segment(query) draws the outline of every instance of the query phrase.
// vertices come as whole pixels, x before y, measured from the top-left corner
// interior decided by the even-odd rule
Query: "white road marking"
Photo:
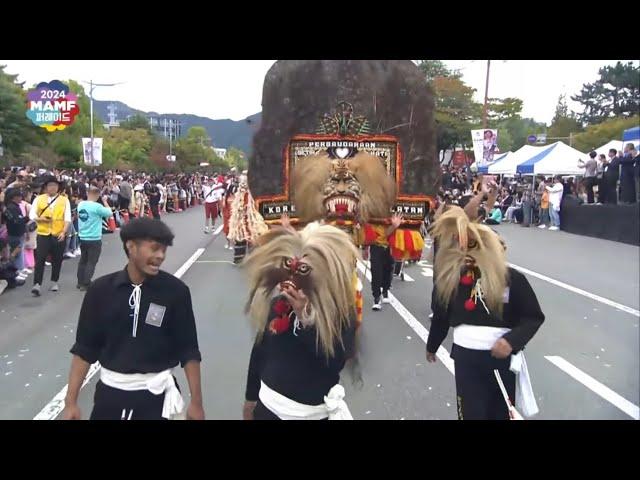
[[[389,294],[390,304],[406,322],[426,344],[428,337],[428,331],[390,291]],[[448,352],[442,345],[438,350],[436,354],[437,357],[450,372],[455,375],[453,361],[450,357]],[[358,262],[357,269],[366,276],[367,280],[371,281],[371,274],[370,269],[366,269],[362,262]]]
[[[545,356],[546,359],[598,395],[609,402],[622,411],[631,417],[636,420],[640,420],[640,408],[636,405],[621,396],[603,384],[576,367],[572,364],[563,358],[558,356]]]
[[[198,248],[195,252],[174,274],[174,276],[180,279],[187,271],[198,259],[204,252],[206,250],[203,248]]]
[[[53,420],[64,410],[64,399],[67,393],[68,384],[67,383],[55,397],[34,417],[34,420]],[[198,248],[195,252],[173,275],[180,279],[198,259],[203,254],[205,250],[204,248]],[[92,364],[82,385],[81,390],[100,369],[100,364],[97,362]],[[222,226],[218,229],[221,230]]]
[[[513,268],[522,272],[572,292],[586,297],[635,316],[640,318],[640,311],[605,298],[586,291],[570,285],[554,279],[517,265],[509,263],[509,265]]]

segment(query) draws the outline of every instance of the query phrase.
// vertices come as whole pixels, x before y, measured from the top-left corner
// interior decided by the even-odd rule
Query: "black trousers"
[[[604,183],[606,192],[604,202],[602,203],[613,204],[617,204],[617,180],[612,181],[605,178],[605,182]]]
[[[34,276],[34,284],[42,285],[44,273],[45,263],[50,254],[52,258],[52,266],[51,281],[56,283],[59,279],[64,252],[67,242],[58,240],[56,236],[50,235],[46,236],[42,235],[37,235],[36,240],[36,262]]]
[[[457,397],[458,420],[509,420],[508,409],[499,387],[493,370],[498,369],[511,403],[515,405],[516,375],[509,370],[510,364],[510,357],[503,359],[497,359],[491,356],[490,350],[471,350],[453,344],[451,356],[454,360]]]
[[[129,419],[129,415],[131,415],[131,420],[163,420],[162,413],[164,398],[164,394],[156,395],[147,390],[135,391],[126,391],[113,388],[99,381],[96,386],[94,398],[94,406],[89,420],[122,420],[123,412],[125,419]]]
[[[591,204],[595,202],[593,186],[597,184],[597,178],[595,177],[588,177],[584,179],[584,184],[587,195],[587,203]]]
[[[84,286],[88,286],[91,282],[98,261],[101,253],[102,244],[101,240],[93,241],[88,241],[80,240],[81,257],[78,266],[77,275],[78,285]]]
[[[233,260],[234,264],[238,264],[242,262],[247,253],[247,241],[236,241],[234,247],[234,256]]]
[[[382,292],[388,292],[391,285],[394,265],[395,261],[391,255],[389,247],[384,247],[376,245],[370,245],[370,252],[371,273],[372,281],[372,291],[374,298],[379,298]]]
[[[127,210],[129,209],[130,201],[132,200],[128,199],[127,199],[119,195],[119,208],[122,210]]]
[[[160,220],[159,205],[157,204],[151,204],[150,207],[151,212],[154,219],[159,220]]]

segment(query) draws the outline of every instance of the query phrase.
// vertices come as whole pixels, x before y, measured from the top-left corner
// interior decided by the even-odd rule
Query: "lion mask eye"
[[[298,273],[301,275],[307,275],[311,272],[311,268],[308,264],[304,263],[299,263],[297,270],[297,274]]]

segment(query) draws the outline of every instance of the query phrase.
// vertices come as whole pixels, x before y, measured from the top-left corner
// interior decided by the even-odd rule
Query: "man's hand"
[[[289,302],[298,318],[302,319],[304,315],[304,309],[308,302],[308,299],[302,290],[297,290],[288,285],[282,289],[282,293]]]
[[[280,221],[281,222],[281,226],[285,228],[286,229],[291,229],[291,225],[289,216],[285,213],[286,214],[282,214]]]
[[[402,214],[396,213],[392,216],[391,221],[391,223],[394,228],[397,229],[401,224],[404,218]]]
[[[63,242],[64,241],[66,237],[66,233],[64,231],[57,235],[57,238],[59,242]]]
[[[513,349],[511,345],[503,338],[501,338],[496,341],[491,350],[491,354],[494,358],[503,359],[508,357],[512,353]]]
[[[436,357],[435,353],[432,353],[427,351],[426,354],[426,356],[427,362],[431,363],[435,363],[436,361]]]
[[[243,420],[254,420],[254,410],[256,406],[257,402],[253,401],[245,401],[242,414]]]
[[[81,420],[81,410],[77,404],[71,404],[67,403],[63,412],[62,416],[63,420]]]
[[[191,401],[188,406],[186,414],[187,420],[204,420],[205,416],[203,408],[201,404],[197,404]]]

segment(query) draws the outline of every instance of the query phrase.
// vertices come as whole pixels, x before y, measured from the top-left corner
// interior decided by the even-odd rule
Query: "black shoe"
[[[88,287],[89,286],[83,285],[78,285],[77,287],[79,291],[87,291]]]

